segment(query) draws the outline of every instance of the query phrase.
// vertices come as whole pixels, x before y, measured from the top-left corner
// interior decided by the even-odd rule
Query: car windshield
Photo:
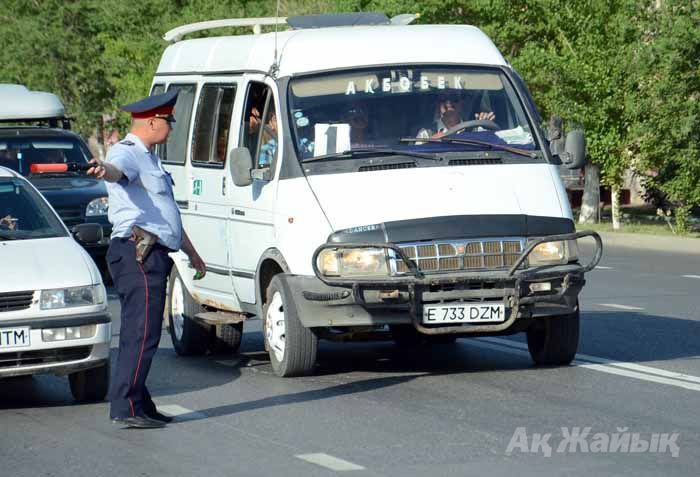
[[[485,67],[459,68],[415,66],[411,67],[383,67],[357,71],[324,74],[290,80],[289,89],[289,112],[298,155],[303,160],[318,157],[322,158],[356,149],[381,148],[399,151],[430,153],[498,149],[529,152],[530,157],[538,148],[525,112],[510,82],[502,71]]]
[[[36,138],[18,137],[16,138],[0,138],[0,165],[11,169],[25,176],[30,175],[30,164],[55,164],[72,163],[85,164],[89,159],[88,153],[78,141],[72,138],[57,137],[53,138]]]
[[[23,180],[15,178],[0,178],[0,241],[55,237],[66,236],[66,232],[60,220],[36,191]]]

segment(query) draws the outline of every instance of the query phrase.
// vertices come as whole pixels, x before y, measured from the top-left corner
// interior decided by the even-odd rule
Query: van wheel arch
[[[258,316],[262,316],[262,310],[267,298],[266,292],[269,285],[275,275],[282,273],[289,273],[290,269],[281,252],[275,248],[270,248],[263,253],[258,263],[255,280],[255,288]]]

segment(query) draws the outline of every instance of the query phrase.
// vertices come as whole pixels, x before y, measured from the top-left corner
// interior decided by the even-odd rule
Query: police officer
[[[166,291],[166,281],[173,263],[168,254],[181,249],[188,255],[191,264],[201,277],[206,273],[204,264],[183,229],[180,214],[172,192],[172,179],[162,166],[158,157],[151,152],[152,146],[166,142],[174,119],[172,113],[177,97],[177,90],[149,97],[120,108],[132,114],[132,130],[125,138],[110,149],[104,162],[94,159],[90,162],[94,165],[87,173],[106,181],[109,198],[109,219],[113,226],[107,261],[121,303],[121,323],[117,366],[112,386],[110,416],[115,423],[134,428],[161,428],[173,419],[158,412],[145,383],[152,361],[160,340]],[[155,243],[150,249],[143,247],[150,239]]]

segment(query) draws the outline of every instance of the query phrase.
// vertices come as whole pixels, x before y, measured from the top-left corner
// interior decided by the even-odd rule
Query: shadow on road
[[[423,375],[415,374],[406,376],[397,376],[374,378],[331,386],[326,388],[279,395],[256,400],[204,409],[191,413],[178,416],[178,421],[190,421],[207,419],[260,409],[278,406],[316,401],[372,391],[379,389],[402,384]]]

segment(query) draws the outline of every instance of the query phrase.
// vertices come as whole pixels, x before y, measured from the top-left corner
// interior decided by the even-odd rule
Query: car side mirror
[[[100,242],[103,238],[103,230],[101,224],[91,223],[87,223],[85,224],[80,224],[73,227],[72,232],[74,236],[80,243],[87,244],[92,244]]]
[[[580,130],[575,130],[569,132],[566,136],[564,151],[560,152],[559,155],[565,167],[569,169],[580,169],[584,167],[586,160],[586,151],[585,138],[583,132]]]
[[[248,148],[242,147],[238,147],[231,150],[229,160],[229,167],[232,178],[235,185],[240,187],[249,185],[254,181],[250,171],[253,169],[253,162]]]

